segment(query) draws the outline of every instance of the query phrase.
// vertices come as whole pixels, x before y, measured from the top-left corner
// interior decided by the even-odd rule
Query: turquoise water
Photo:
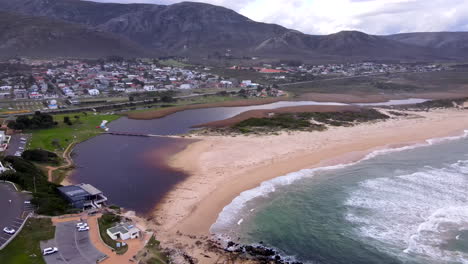
[[[285,257],[307,263],[425,263],[429,264],[450,263],[468,263],[468,138],[439,142],[431,141],[428,145],[372,156],[356,164],[321,170],[305,170],[287,175],[262,184],[259,188],[245,192],[224,209],[217,222],[212,228],[212,232],[245,244],[255,244],[261,242],[265,245],[276,249]]]

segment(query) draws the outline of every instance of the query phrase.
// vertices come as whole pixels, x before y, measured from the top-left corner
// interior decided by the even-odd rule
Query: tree
[[[166,103],[170,103],[175,101],[175,100],[172,96],[168,95],[165,95],[161,97],[161,101]]]

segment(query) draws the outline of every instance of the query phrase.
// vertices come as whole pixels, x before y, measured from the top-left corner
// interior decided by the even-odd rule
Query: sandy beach
[[[399,147],[423,142],[428,139],[460,135],[468,128],[468,110],[447,109],[428,112],[411,112],[409,116],[395,118],[390,120],[363,124],[352,127],[334,127],[322,132],[305,132],[283,133],[279,135],[255,136],[192,136],[199,141],[191,144],[184,150],[172,157],[169,165],[187,172],[191,175],[167,195],[162,203],[155,208],[153,218],[158,224],[157,235],[163,246],[182,249],[189,255],[198,259],[200,263],[219,263],[219,258],[211,256],[202,248],[193,244],[200,238],[207,238],[211,235],[209,231],[211,225],[215,222],[220,211],[242,192],[256,187],[264,181],[303,169],[357,161],[374,150]]]

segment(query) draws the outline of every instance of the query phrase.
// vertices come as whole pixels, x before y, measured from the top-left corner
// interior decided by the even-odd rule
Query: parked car
[[[6,226],[3,230],[5,233],[10,234],[14,234],[16,231],[14,229],[7,227]]]
[[[27,139],[23,137],[19,139],[22,141],[26,141]]]
[[[23,149],[25,148],[20,146],[19,149],[21,150],[25,150]]]
[[[90,229],[89,226],[84,226],[86,227],[82,227],[78,228],[78,232],[88,231]]]
[[[43,254],[44,256],[58,252],[58,248],[56,247],[48,247],[50,248],[46,248],[43,250]]]
[[[24,204],[31,204],[31,201],[24,201]]]
[[[82,222],[80,222],[76,224],[76,228],[78,228],[87,227],[88,225],[89,224]]]

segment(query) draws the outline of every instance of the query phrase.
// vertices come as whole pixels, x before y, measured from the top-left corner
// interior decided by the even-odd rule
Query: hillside
[[[305,60],[327,60],[340,61],[373,60],[415,61],[426,60],[448,60],[466,58],[468,55],[463,47],[456,46],[449,51],[444,47],[433,45],[418,45],[418,41],[413,41],[408,38],[392,36],[376,36],[354,31],[340,32],[332,35],[320,36],[309,35],[277,25],[256,22],[229,9],[209,4],[186,2],[169,5],[101,3],[77,0],[0,0],[0,10],[50,18],[80,25],[100,33],[106,32],[125,40],[131,40],[148,50],[155,56],[180,55],[191,57],[218,57],[228,50],[235,56],[258,56],[274,58],[299,58]]]
[[[82,26],[49,19],[42,17],[32,17],[15,14],[0,12],[0,56],[6,56],[10,57],[18,55],[25,56],[58,57],[68,57],[72,56],[83,57],[95,57],[112,55],[137,56],[144,54],[143,49],[136,44],[117,36],[104,32]]]
[[[453,51],[457,52],[460,51],[468,53],[468,32],[424,32],[420,33],[407,33],[401,34],[391,35],[386,38],[408,44],[413,45],[432,48],[445,50],[446,52]]]

